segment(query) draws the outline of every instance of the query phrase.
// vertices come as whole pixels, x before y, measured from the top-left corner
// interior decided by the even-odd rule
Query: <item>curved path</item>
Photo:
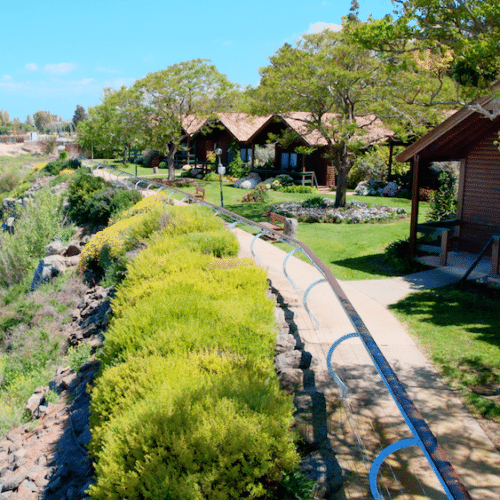
[[[335,296],[327,284],[316,285],[309,294],[308,305],[312,313],[321,322],[317,331],[301,301],[306,288],[321,276],[313,266],[295,257],[288,259],[287,271],[296,285],[295,291],[284,275],[282,266],[287,253],[268,242],[257,240],[253,248],[260,263],[267,271],[272,284],[287,300],[305,347],[319,362],[314,369],[316,384],[327,396],[330,404],[329,427],[329,439],[344,473],[346,498],[372,498],[368,492],[367,469],[380,449],[397,440],[411,436],[395,405],[385,389],[365,349],[357,338],[344,341],[337,349],[333,357],[334,368],[349,388],[349,397],[343,405],[339,405],[339,392],[327,372],[326,357],[329,348],[336,339],[354,330]],[[341,282],[342,287],[415,404],[445,451],[450,461],[474,500],[500,500],[500,455],[484,432],[441,378],[430,362],[422,354],[404,328],[385,306],[391,296],[397,300],[413,290],[411,285],[402,285],[390,279],[374,282]],[[402,499],[446,499],[437,480],[419,450],[407,449],[390,456],[386,461],[392,466],[392,470],[381,469],[387,497]],[[250,246],[253,236],[241,229],[233,229],[240,242],[242,256],[251,257]],[[426,282],[423,276],[418,277],[418,288],[443,285],[439,280],[433,285],[437,273],[430,273]],[[363,284],[369,288],[369,294],[362,293]],[[369,295],[381,298],[380,303]]]

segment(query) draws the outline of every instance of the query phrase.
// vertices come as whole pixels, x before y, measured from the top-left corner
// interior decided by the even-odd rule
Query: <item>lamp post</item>
[[[224,175],[226,170],[224,166],[222,165],[221,160],[222,150],[221,148],[217,148],[216,150],[215,148],[215,154],[216,154],[218,158],[217,171],[219,175],[220,185],[221,205],[222,209],[223,207],[223,201],[222,180],[222,175]]]

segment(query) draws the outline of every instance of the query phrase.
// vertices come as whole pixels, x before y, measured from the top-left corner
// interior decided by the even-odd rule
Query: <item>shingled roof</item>
[[[326,139],[316,130],[308,130],[307,122],[311,120],[311,113],[305,112],[293,112],[285,115],[281,115],[281,118],[296,132],[301,136],[308,146],[314,147],[327,145]],[[393,131],[385,127],[381,121],[373,115],[356,117],[356,122],[358,126],[363,128],[366,133],[355,136],[353,139],[360,140],[367,143],[375,143],[383,141],[394,135]],[[325,113],[322,118],[325,124],[333,122],[342,115],[331,113]]]
[[[218,123],[224,126],[235,138],[239,142],[250,142],[269,122],[273,120],[273,115],[260,116],[243,113],[216,113],[217,119],[209,121],[215,125]],[[184,127],[187,133],[192,137],[201,131],[203,127],[209,123],[208,119],[200,120],[193,116],[186,116],[184,123]]]

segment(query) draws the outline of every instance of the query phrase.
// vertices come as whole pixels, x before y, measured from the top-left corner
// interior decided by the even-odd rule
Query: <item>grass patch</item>
[[[416,293],[411,295],[390,307],[399,319],[407,324],[411,333],[415,336],[433,361],[440,369],[452,387],[459,389],[471,409],[482,416],[500,420],[500,317],[498,313],[500,290],[473,283],[467,283]]]
[[[341,224],[299,223],[297,237],[312,249],[316,254],[330,269],[337,278],[344,280],[378,279],[399,275],[396,270],[384,263],[385,249],[391,242],[409,237],[410,219],[406,219],[390,223],[376,224]],[[269,190],[269,200],[265,203],[244,203],[240,201],[247,191],[225,184],[223,188],[224,207],[248,219],[258,222],[268,220],[261,215],[274,204],[285,201],[299,201],[306,200],[318,195],[285,193]],[[404,208],[410,213],[412,200],[364,196],[348,196],[347,200],[354,200],[372,204]],[[206,190],[206,201],[220,205],[220,184],[199,182]],[[424,221],[428,210],[428,203],[420,202],[419,220]],[[320,197],[336,198],[333,192]],[[281,243],[276,244],[288,251],[288,246]]]

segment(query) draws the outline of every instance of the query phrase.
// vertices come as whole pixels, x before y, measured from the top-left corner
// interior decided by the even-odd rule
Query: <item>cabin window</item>
[[[298,157],[297,153],[290,153],[284,152],[282,153],[281,154],[281,169],[285,170],[288,169],[295,169],[297,166],[297,159]]]
[[[246,163],[251,162],[252,158],[252,148],[241,148],[240,150],[240,154],[241,160],[245,162]]]

